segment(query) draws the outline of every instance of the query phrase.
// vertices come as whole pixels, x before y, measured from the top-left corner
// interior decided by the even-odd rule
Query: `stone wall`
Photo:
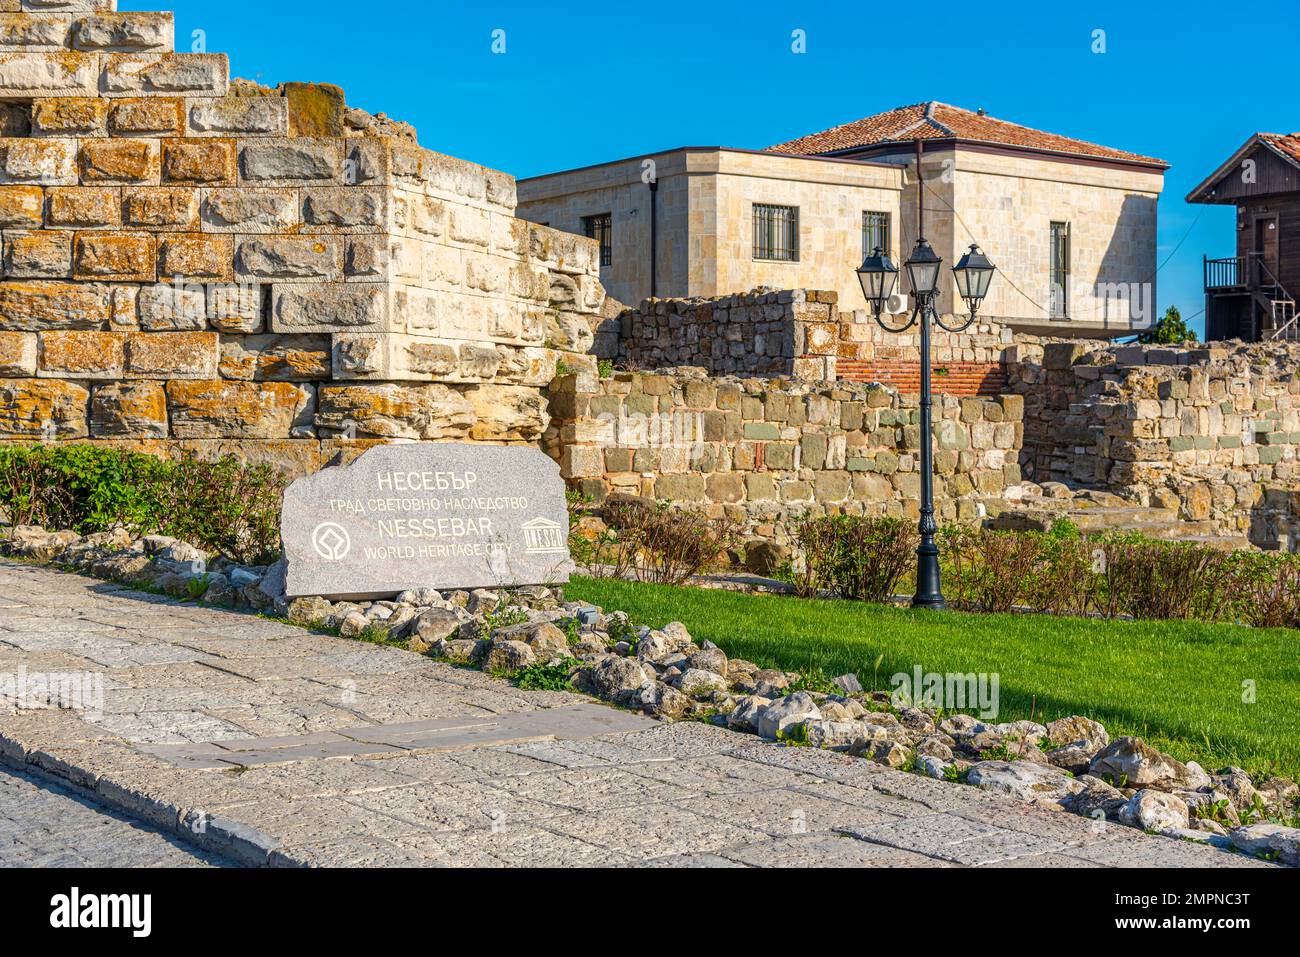
[[[787,376],[808,381],[844,380],[883,383],[905,391],[919,392],[920,364],[919,333],[914,329],[899,334],[884,330],[866,310],[839,310],[837,292],[805,289],[770,291],[760,289],[744,295],[688,299],[651,299],[600,322],[595,329],[595,352],[629,368],[642,370],[687,365],[702,367],[714,373]],[[1006,383],[1002,359],[1015,340],[1008,327],[980,322],[961,334],[935,328],[932,342],[935,390],[952,395],[997,395]]]
[[[0,440],[113,441],[158,451],[227,451],[280,462],[298,472],[316,467],[342,442],[398,438],[536,441],[547,426],[543,389],[565,351],[570,368],[590,367],[591,324],[604,302],[595,243],[514,218],[515,180],[503,173],[419,148],[409,127],[348,108],[338,87],[289,83],[275,89],[229,79],[225,54],[174,54],[171,14],[114,13],[112,0],[0,0],[0,220],[4,276],[0,284]]]
[[[1297,456],[1300,451],[1300,346],[1285,343],[1221,344],[1188,347],[1114,346],[1097,342],[1058,342],[1023,339],[1008,362],[1012,388],[1025,397],[1025,445],[1023,461],[1027,477],[1039,482],[1054,481],[1116,492],[1140,504],[1176,508],[1183,521],[1204,522],[1218,534],[1249,535],[1253,543],[1270,547],[1290,536],[1292,491],[1300,482]]]
[[[650,373],[617,373],[605,380],[579,373],[558,378],[550,389],[551,426],[544,442],[570,484],[599,502],[618,493],[704,506],[742,520],[752,534],[780,540],[789,535],[788,519],[826,513],[917,515],[920,491],[918,399],[878,385],[806,383],[778,379],[712,378],[699,369],[679,369]],[[1004,507],[1004,490],[1021,482],[1017,454],[1021,442],[1023,401],[1010,394],[996,399],[941,397],[936,403],[936,495],[943,521],[975,521]]]
[[[717,375],[738,374],[788,376],[815,381],[834,380],[839,331],[835,292],[804,290],[755,291],[748,294],[705,299],[646,299],[639,308],[626,310],[618,319],[617,339],[610,343],[607,333],[597,333],[604,354],[614,356],[619,363],[635,369],[654,369],[687,365],[704,368]]]

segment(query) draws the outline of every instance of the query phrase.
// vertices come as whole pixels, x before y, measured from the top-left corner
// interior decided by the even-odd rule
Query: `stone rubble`
[[[967,714],[944,715],[930,708],[895,707],[888,693],[863,691],[855,674],[824,683],[731,657],[710,642],[697,643],[679,621],[657,629],[632,625],[625,613],[564,600],[561,588],[531,587],[508,591],[412,589],[390,601],[332,602],[322,597],[284,598],[282,562],[270,567],[239,565],[163,535],[134,538],[122,529],[86,535],[19,525],[6,531],[0,550],[19,559],[62,566],[163,594],[279,616],[304,627],[338,631],[341,636],[401,644],[409,650],[510,677],[537,666],[583,693],[666,720],[699,720],[797,747],[825,748],[938,779],[962,783],[1048,809],[1070,812],[1300,866],[1300,828],[1278,825],[1270,816],[1293,822],[1300,811],[1300,786],[1283,778],[1254,782],[1245,771],[1232,767],[1210,774],[1194,762],[1180,762],[1132,736],[1111,740],[1102,724],[1078,715],[1043,724],[1026,720],[991,725]]]

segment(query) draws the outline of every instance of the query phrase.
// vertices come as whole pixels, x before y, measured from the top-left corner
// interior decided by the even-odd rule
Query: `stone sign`
[[[573,567],[568,550],[568,521],[564,486],[557,463],[535,448],[443,443],[380,445],[347,466],[333,467],[296,481],[287,489],[280,523],[287,562],[286,594],[290,597],[313,595],[355,599],[387,597],[408,588],[427,587],[442,589],[564,583]]]

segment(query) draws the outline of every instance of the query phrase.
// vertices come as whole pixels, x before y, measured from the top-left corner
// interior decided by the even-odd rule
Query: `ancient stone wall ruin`
[[[551,427],[545,441],[570,483],[596,501],[622,494],[703,506],[741,520],[752,534],[782,540],[789,535],[788,518],[829,513],[917,515],[920,493],[918,399],[879,385],[708,376],[702,369],[679,369],[648,373],[617,373],[604,380],[580,373],[559,377],[550,388]],[[1023,402],[1017,395],[992,398],[944,396],[936,399],[936,495],[943,521],[975,521],[1002,508],[1004,488],[1018,484]]]
[[[1139,504],[1174,509],[1184,522],[1201,522],[1216,533],[1248,536],[1253,543],[1273,548],[1291,537],[1293,488],[1300,479],[1297,455],[1300,450],[1300,347],[1288,343],[1232,344],[1180,347],[1105,344],[1094,342],[1044,342],[1022,337],[1009,363],[1011,387],[1025,398],[1025,444],[1023,460],[1027,477],[1039,482],[1055,481],[1119,493]]]
[[[229,78],[225,54],[174,54],[171,14],[113,12],[113,0],[0,0],[0,217],[4,275],[0,285],[0,440],[106,441],[158,451],[231,452],[304,471],[320,466],[339,446],[393,438],[536,442],[548,424],[543,393],[565,349],[585,354],[603,299],[595,242],[515,219],[515,180],[503,173],[419,148],[408,127],[347,109],[342,91],[324,85],[286,84],[274,90]],[[589,355],[568,355],[569,368],[595,367]]]
[[[648,300],[600,323],[595,330],[595,351],[630,368],[646,370],[687,365],[700,367],[719,375],[775,375],[810,381],[882,382],[905,391],[919,391],[919,335],[915,329],[900,333],[886,331],[865,310],[840,311],[834,291],[798,289],[778,291],[756,290],[747,294],[708,298]],[[960,334],[935,328],[932,347],[936,379],[950,395],[996,395],[1006,383],[1002,359],[1015,340],[1010,328],[979,322]],[[889,322],[899,325],[907,317],[888,317]]]

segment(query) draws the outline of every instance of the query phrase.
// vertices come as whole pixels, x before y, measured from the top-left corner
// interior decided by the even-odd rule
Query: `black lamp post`
[[[884,321],[885,304],[896,288],[899,271],[887,254],[878,247],[864,261],[858,272],[864,295],[881,327],[890,332],[902,332],[919,323],[921,361],[920,444],[921,495],[917,578],[912,607],[941,609],[945,606],[940,577],[939,550],[935,540],[937,525],[933,500],[932,394],[931,383],[931,322],[951,332],[965,331],[975,320],[978,308],[988,291],[995,267],[974,244],[953,269],[958,291],[968,306],[969,316],[964,322],[950,326],[944,323],[936,307],[942,261],[923,236],[923,199],[921,177],[921,143],[917,140],[918,219],[918,241],[905,264],[916,301],[910,319],[901,327],[893,328]]]

